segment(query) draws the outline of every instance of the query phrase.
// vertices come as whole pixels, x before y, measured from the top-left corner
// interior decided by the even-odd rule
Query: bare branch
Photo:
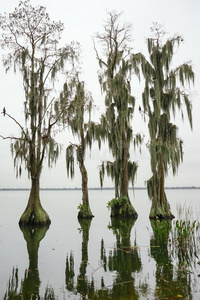
[[[5,137],[1,135],[0,136],[3,140],[9,139],[12,140],[22,140],[23,142],[24,138],[20,138],[11,136],[7,136]]]
[[[93,40],[94,50],[95,50],[97,58],[100,63],[103,63],[107,68],[108,66],[99,56],[98,52],[96,48],[94,38]]]
[[[5,115],[6,115],[11,119],[19,126],[23,133],[26,138],[27,136],[27,135],[24,130],[23,126],[13,117],[6,112],[5,111]]]

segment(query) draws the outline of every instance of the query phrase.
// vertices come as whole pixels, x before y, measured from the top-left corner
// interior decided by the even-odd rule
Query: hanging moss
[[[183,64],[173,69],[171,68],[174,51],[174,47],[178,46],[183,39],[177,35],[172,38],[168,39],[163,43],[164,32],[161,26],[155,23],[152,29],[155,34],[153,38],[147,39],[150,62],[144,56],[140,55],[137,59],[140,63],[145,80],[145,88],[142,96],[143,104],[143,110],[148,118],[148,124],[150,139],[148,146],[150,152],[152,176],[147,182],[148,195],[152,201],[152,205],[149,218],[170,219],[174,217],[170,210],[170,206],[165,195],[165,179],[168,173],[170,165],[174,176],[177,172],[180,164],[183,158],[182,141],[178,136],[178,127],[171,122],[171,112],[175,118],[176,109],[181,111],[182,116],[185,105],[190,124],[192,129],[192,111],[191,102],[184,88],[194,82],[194,74],[191,65],[187,64]]]
[[[85,92],[84,82],[80,82],[77,76],[75,89],[73,90],[72,97],[68,111],[68,122],[72,132],[74,136],[78,137],[79,141],[78,143],[69,145],[66,150],[66,159],[67,175],[73,178],[75,170],[74,167],[75,160],[74,156],[76,156],[76,160],[79,166],[80,171],[82,180],[82,203],[79,207],[78,218],[81,219],[88,218],[92,218],[93,216],[90,209],[88,191],[88,180],[87,171],[85,165],[85,160],[86,148],[88,145],[90,149],[93,141],[97,135],[99,139],[99,127],[96,128],[94,124],[90,119],[91,117],[92,103],[92,99],[90,94]],[[85,116],[86,112],[88,115],[89,121],[85,124]]]
[[[133,59],[129,45],[129,39],[130,29],[128,25],[120,24],[119,19],[120,15],[113,13],[109,13],[108,20],[104,26],[105,32],[102,34],[97,34],[97,38],[102,43],[103,53],[101,58],[96,49],[97,58],[101,67],[99,79],[102,91],[105,96],[105,101],[106,111],[101,120],[101,125],[103,129],[105,138],[112,153],[113,157],[113,161],[104,161],[100,168],[100,182],[102,187],[105,173],[114,181],[115,189],[115,199],[111,208],[111,216],[124,217],[131,217],[135,218],[137,214],[128,197],[128,188],[130,182],[134,187],[134,182],[137,169],[137,163],[130,161],[130,148],[132,140],[135,147],[140,146],[142,139],[141,135],[134,135],[131,123],[135,106],[135,99],[131,94],[131,78],[133,73],[139,75],[139,68]],[[119,203],[125,197],[129,201],[123,205]],[[139,58],[136,54],[136,59]]]

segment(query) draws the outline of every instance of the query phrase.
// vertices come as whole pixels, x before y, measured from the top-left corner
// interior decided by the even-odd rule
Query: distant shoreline
[[[76,188],[40,188],[40,191],[78,191],[82,189],[80,188],[74,187]],[[28,191],[31,189],[29,188],[0,188],[0,191]],[[200,189],[200,187],[191,186],[189,187],[168,187],[164,188],[167,190],[182,189]],[[94,188],[88,188],[88,190],[114,190],[114,188],[112,187],[106,187],[101,189],[100,187],[96,187]],[[144,187],[135,187],[134,190],[145,190],[148,188]],[[131,190],[132,190],[132,188],[128,188]]]

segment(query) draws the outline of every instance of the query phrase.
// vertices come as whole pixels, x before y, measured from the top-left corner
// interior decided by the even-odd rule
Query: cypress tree
[[[145,88],[142,96],[144,116],[148,115],[148,124],[150,139],[148,146],[150,152],[152,176],[147,182],[148,195],[152,200],[152,204],[150,214],[151,219],[159,218],[160,219],[171,219],[174,217],[171,211],[170,206],[165,193],[165,179],[168,174],[168,169],[171,167],[174,176],[177,172],[179,166],[183,159],[183,142],[178,135],[178,128],[176,124],[172,123],[172,116],[175,117],[176,109],[180,110],[183,117],[185,105],[190,125],[192,129],[192,109],[191,100],[185,88],[190,86],[194,81],[194,73],[191,64],[187,63],[182,64],[174,68],[171,67],[175,49],[183,40],[181,36],[177,35],[167,39],[163,42],[165,33],[160,25],[155,23],[152,30],[155,34],[155,38],[148,38],[147,41],[150,61],[146,60],[142,54],[138,55],[137,60],[141,62],[141,67],[145,80]]]
[[[53,106],[56,96],[54,92],[55,88],[56,75],[61,71],[66,74],[65,63],[70,63],[76,56],[75,48],[72,45],[59,48],[58,43],[64,28],[62,23],[51,21],[45,7],[41,6],[35,7],[31,6],[30,1],[19,1],[19,5],[13,12],[8,15],[0,15],[0,26],[3,31],[1,38],[1,46],[9,51],[3,59],[4,65],[7,71],[12,66],[21,73],[23,81],[23,86],[25,94],[24,109],[24,125],[20,124],[14,117],[5,112],[5,115],[15,122],[21,133],[19,137],[2,137],[11,139],[11,150],[14,157],[14,162],[17,172],[17,176],[21,174],[22,167],[23,163],[31,180],[31,190],[27,206],[19,221],[21,226],[30,225],[43,226],[51,223],[50,219],[48,215],[41,205],[39,192],[40,184],[40,177],[42,170],[44,158],[48,154],[50,167],[52,161],[56,161],[59,154],[59,148],[52,136],[52,130],[59,119],[54,112]]]
[[[119,20],[121,14],[109,13],[109,18],[104,26],[105,32],[102,34],[97,34],[96,39],[102,44],[103,52],[102,59],[96,49],[96,54],[101,70],[99,74],[99,80],[102,91],[105,95],[105,102],[106,112],[101,118],[101,122],[103,130],[102,135],[104,140],[107,140],[114,159],[114,161],[104,161],[100,169],[100,178],[102,186],[105,172],[111,177],[115,185],[115,198],[108,203],[111,207],[111,217],[126,217],[137,218],[137,213],[130,201],[128,190],[130,180],[133,186],[137,168],[137,163],[130,160],[130,146],[133,139],[133,131],[131,127],[131,121],[135,105],[135,99],[131,94],[131,77],[133,69],[138,74],[138,68],[133,65],[130,60],[131,49],[129,45],[131,40],[130,35],[130,25],[126,24],[120,25]],[[141,142],[141,136],[137,135],[136,140],[137,144]]]
[[[74,175],[74,155],[76,152],[76,159],[79,165],[82,181],[82,204],[79,205],[78,219],[87,218],[93,218],[89,203],[88,186],[88,177],[87,170],[85,164],[86,147],[89,146],[91,150],[92,143],[94,136],[94,124],[91,120],[91,113],[93,100],[90,94],[85,92],[84,83],[77,80],[75,93],[74,98],[70,103],[68,110],[68,123],[72,131],[73,135],[79,139],[79,143],[75,144],[71,144],[67,147],[66,152],[66,160],[67,172],[68,176],[73,177]],[[86,113],[88,113],[88,122],[85,122]]]

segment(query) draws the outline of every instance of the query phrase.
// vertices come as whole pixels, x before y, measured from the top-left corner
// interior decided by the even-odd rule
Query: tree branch
[[[103,63],[107,68],[108,66],[99,56],[97,49],[96,50],[94,39],[93,40],[94,50],[95,50],[97,58],[100,63]]]
[[[5,111],[5,115],[6,115],[10,118],[19,126],[23,133],[25,137],[26,138],[27,138],[27,134],[25,133],[24,129],[20,123],[13,117],[7,113]]]
[[[24,138],[12,137],[9,136],[5,137],[1,135],[0,136],[3,140],[7,139],[16,140],[23,140],[24,142]]]

